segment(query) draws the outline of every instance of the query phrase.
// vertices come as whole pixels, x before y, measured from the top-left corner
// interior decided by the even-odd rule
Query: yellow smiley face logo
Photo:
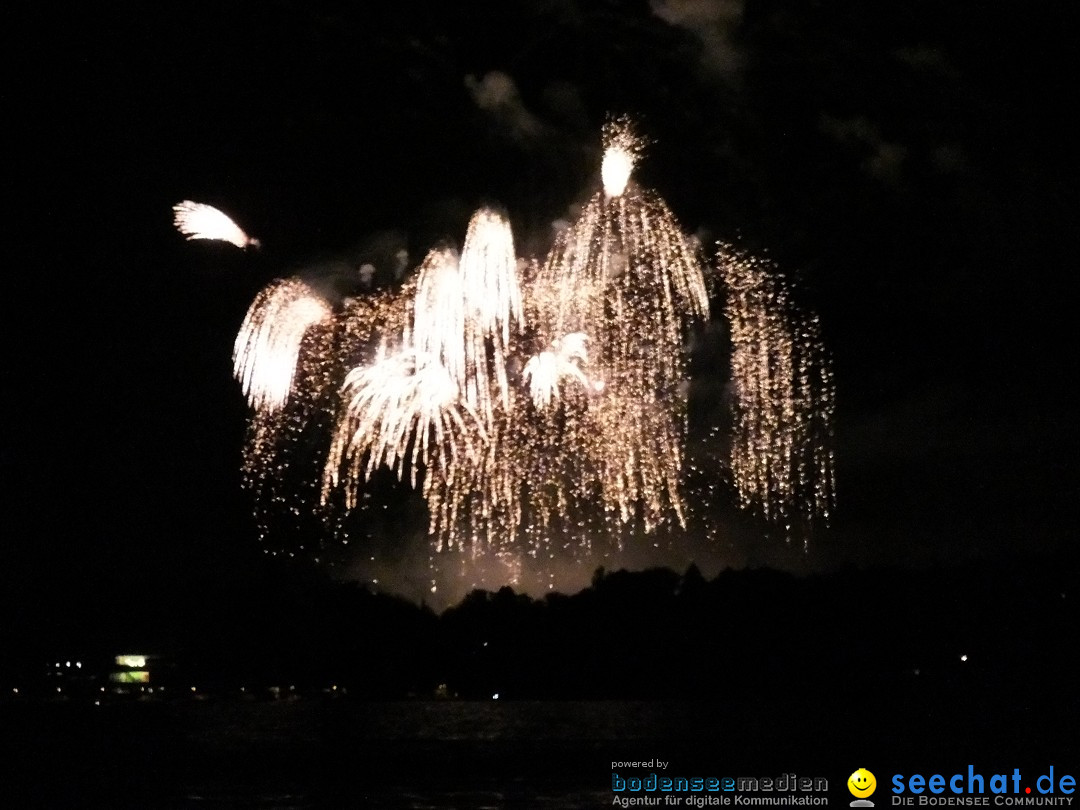
[[[865,798],[873,794],[876,788],[876,778],[872,773],[864,768],[858,768],[849,778],[847,783],[850,793],[857,798]]]

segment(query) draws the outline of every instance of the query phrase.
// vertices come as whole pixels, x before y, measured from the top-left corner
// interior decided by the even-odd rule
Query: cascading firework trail
[[[295,278],[276,282],[263,290],[251,305],[235,341],[233,354],[234,374],[251,406],[257,410],[275,411],[285,404],[292,389],[302,341],[308,328],[331,319],[332,312],[328,304],[307,285]]]
[[[685,511],[680,485],[686,426],[687,337],[692,326],[708,316],[709,305],[702,266],[670,210],[659,196],[628,181],[640,145],[622,121],[606,129],[605,188],[587,203],[577,220],[561,235],[542,268],[535,292],[541,313],[540,331],[551,345],[569,333],[587,335],[590,350],[588,368],[594,382],[585,417],[589,425],[578,432],[583,445],[564,449],[587,458],[587,485],[598,493],[608,533],[638,521],[647,532],[669,519],[685,526]],[[536,505],[533,512],[562,508],[565,499],[558,498],[548,506]]]
[[[424,489],[430,512],[432,534],[438,536],[440,548],[462,544],[461,509],[474,490],[496,501],[497,485],[481,471],[490,463],[496,420],[511,409],[511,391],[506,369],[511,339],[522,326],[522,303],[510,225],[503,216],[489,209],[480,209],[471,220],[460,259],[454,251],[444,248],[431,251],[419,269],[411,313],[394,348],[382,346],[374,363],[351,371],[344,384],[347,403],[339,420],[326,466],[322,499],[326,505],[336,487],[345,489],[346,505],[355,505],[359,486],[381,466],[391,467],[403,478],[407,467],[414,486],[421,465],[425,468]],[[457,483],[467,479],[472,485],[466,494]]]
[[[464,383],[465,397],[471,407],[482,415],[485,425],[490,429],[493,418],[493,402],[497,399],[504,409],[509,407],[509,383],[505,366],[510,355],[511,337],[515,331],[519,333],[524,325],[522,299],[517,270],[517,261],[510,224],[503,215],[483,207],[471,218],[465,239],[460,262],[462,294],[465,305],[465,325],[464,342],[467,365]]]
[[[603,185],[558,238],[544,261],[518,259],[508,219],[490,208],[479,209],[469,223],[460,254],[448,247],[433,248],[406,284],[328,303],[300,281],[277,282],[259,294],[236,341],[236,373],[254,410],[245,460],[245,480],[258,497],[324,516],[356,509],[377,470],[388,469],[423,492],[434,551],[462,549],[499,555],[512,567],[522,553],[539,558],[572,553],[598,542],[617,544],[661,527],[686,528],[689,513],[683,490],[687,434],[690,336],[709,316],[706,267],[664,200],[631,179],[643,143],[623,118],[604,127]],[[731,325],[734,401],[729,467],[741,505],[775,522],[807,528],[833,508],[833,470],[830,446],[834,384],[821,348],[818,321],[796,308],[781,278],[767,266],[724,247],[716,274],[726,291],[725,314]],[[294,463],[317,473],[299,500],[282,492],[283,468]],[[328,432],[331,440],[318,453],[305,449]]]
[[[319,321],[306,331],[298,349],[296,369],[290,394],[279,408],[252,408],[243,455],[242,471],[244,486],[253,496],[253,508],[257,527],[264,542],[281,541],[283,534],[295,534],[302,525],[321,529],[323,515],[313,514],[312,505],[318,501],[318,489],[325,457],[325,437],[338,406],[338,363],[335,352],[336,322]]]
[[[335,449],[327,446],[326,435],[332,435],[342,403],[341,388],[344,375],[358,360],[374,357],[384,332],[399,333],[405,328],[407,303],[415,292],[415,283],[410,281],[397,291],[380,290],[341,301],[332,320],[321,321],[308,328],[300,342],[292,391],[283,406],[276,409],[253,409],[247,433],[242,467],[244,486],[253,496],[256,523],[263,541],[287,549],[282,537],[304,533],[304,525],[317,534],[343,512],[356,506],[356,500],[324,510],[313,507],[320,502],[328,456]],[[266,296],[278,285],[277,281],[259,295]]]
[[[770,521],[782,523],[790,530],[794,521],[807,528],[817,517],[828,521],[835,499],[833,457],[831,445],[835,392],[831,369],[823,352],[818,317],[804,313],[796,306],[781,274],[768,262],[722,244],[718,254],[718,264],[727,295],[725,310],[731,328],[733,381],[735,390],[734,425],[729,463],[742,506],[757,509]]]

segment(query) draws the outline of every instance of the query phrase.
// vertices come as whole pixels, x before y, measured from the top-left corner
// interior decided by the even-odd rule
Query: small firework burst
[[[340,472],[344,469],[367,480],[379,466],[391,467],[401,478],[408,472],[414,486],[421,465],[445,468],[457,463],[459,452],[474,454],[472,438],[478,432],[480,441],[484,436],[476,416],[459,397],[459,390],[449,371],[432,356],[406,350],[391,354],[382,352],[372,365],[355,369],[347,375],[342,390],[345,406],[326,473],[328,488],[341,485]],[[349,496],[355,502],[355,491]]]
[[[587,388],[591,384],[581,367],[588,362],[586,343],[588,337],[579,331],[566,336],[562,339],[556,341],[551,351],[544,351],[531,357],[524,366],[523,375],[529,386],[530,396],[535,406],[540,409],[547,408],[559,399],[559,385],[562,380],[574,380]]]
[[[227,215],[215,207],[186,200],[173,205],[175,227],[189,240],[200,239],[226,241],[240,248],[259,247],[259,241],[249,236]]]

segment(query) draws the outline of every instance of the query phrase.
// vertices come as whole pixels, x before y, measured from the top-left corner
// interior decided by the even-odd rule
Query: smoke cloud
[[[508,130],[516,140],[530,140],[539,134],[541,127],[540,120],[526,108],[514,80],[506,73],[499,71],[492,71],[479,78],[470,74],[465,77],[465,85],[478,107],[491,115]]]
[[[689,31],[700,41],[703,47],[702,59],[704,66],[728,81],[737,77],[742,65],[742,55],[735,39],[736,32],[742,21],[744,8],[744,0],[650,0],[650,6],[654,14],[668,24]]]

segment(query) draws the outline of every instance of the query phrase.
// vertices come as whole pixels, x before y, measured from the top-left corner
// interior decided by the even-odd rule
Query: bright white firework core
[[[584,333],[575,332],[554,341],[554,351],[544,351],[530,358],[524,367],[523,375],[529,384],[530,395],[536,407],[542,409],[549,407],[553,402],[559,399],[559,381],[566,378],[576,378],[584,387],[589,385],[588,379],[578,364],[588,362],[587,337]]]
[[[605,194],[610,198],[619,196],[624,192],[634,166],[635,156],[622,145],[613,145],[604,151],[601,169],[601,175]]]
[[[636,161],[640,156],[645,145],[644,140],[635,133],[631,120],[626,115],[608,121],[603,128],[603,140],[604,152],[601,165],[601,176],[605,194],[608,199],[618,197],[624,194]]]

